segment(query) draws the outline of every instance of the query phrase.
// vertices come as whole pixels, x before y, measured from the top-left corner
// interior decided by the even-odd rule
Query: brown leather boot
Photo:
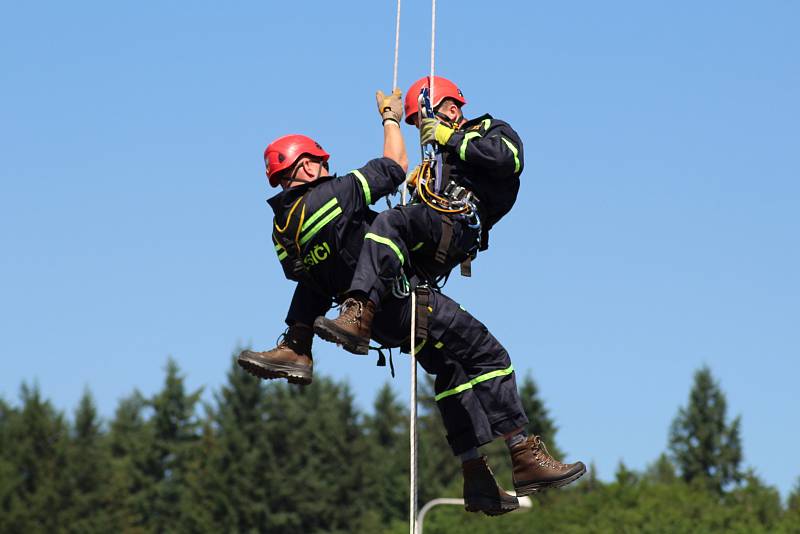
[[[466,512],[481,512],[490,516],[497,516],[515,510],[519,507],[519,502],[516,497],[507,493],[496,481],[493,474],[486,461],[486,456],[481,457],[462,463],[463,477],[464,481],[463,490]]]
[[[294,325],[289,327],[277,346],[271,350],[263,352],[256,352],[248,350],[242,351],[237,359],[237,363],[249,373],[263,379],[285,378],[291,383],[306,385],[312,383],[313,363],[311,349],[313,334],[311,327],[303,325]]]
[[[568,484],[576,480],[586,472],[586,466],[580,461],[570,464],[564,464],[555,460],[548,452],[544,443],[539,436],[530,436],[524,441],[511,448],[514,487],[518,496],[525,496],[541,490],[560,487]]]
[[[333,320],[318,316],[314,323],[314,332],[323,339],[339,344],[348,351],[354,354],[364,355],[368,353],[371,334],[371,325],[375,311],[375,305],[365,297],[347,298],[342,305],[339,317]]]

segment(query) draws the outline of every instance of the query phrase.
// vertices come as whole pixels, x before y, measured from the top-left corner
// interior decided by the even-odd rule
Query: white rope
[[[398,0],[397,3],[396,26],[395,45],[394,58],[393,79],[392,88],[393,90],[397,88],[399,50],[400,27],[401,4],[401,0]]]
[[[435,40],[436,18],[436,0],[432,0],[432,12],[431,35],[430,67],[430,87],[429,89],[431,106],[435,106],[434,91],[434,81],[435,49]]]
[[[410,534],[417,534],[417,501],[418,495],[417,470],[417,363],[415,354],[416,350],[416,293],[412,290],[411,297],[410,358],[411,362],[410,409]],[[430,71],[429,87],[430,103],[434,104],[434,86],[436,7],[436,0],[432,0]],[[397,74],[397,56],[399,45],[400,0],[398,1],[397,28],[395,58],[395,87]],[[402,202],[405,206],[408,188],[407,182],[402,197]]]
[[[417,504],[417,438],[416,434],[417,428],[417,363],[415,355],[416,345],[415,341],[416,317],[416,293],[412,290],[411,297],[411,324],[410,343],[411,377],[410,394],[411,398],[410,411],[410,534],[416,534]]]

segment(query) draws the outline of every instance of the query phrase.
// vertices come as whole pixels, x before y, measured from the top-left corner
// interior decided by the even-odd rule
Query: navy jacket
[[[524,166],[523,147],[522,141],[508,123],[494,118],[487,114],[464,123],[441,148],[443,155],[443,175],[470,190],[477,196],[480,202],[479,211],[481,215],[485,235],[512,207],[516,200],[520,185],[520,176]]]
[[[320,293],[336,298],[348,290],[368,226],[377,214],[368,207],[382,197],[394,191],[405,180],[405,173],[400,165],[388,158],[370,160],[366,165],[343,176],[334,175],[282,191],[267,201],[274,211],[273,242],[286,277],[292,280],[307,282]],[[297,260],[302,261],[304,278],[298,278],[293,263]]]

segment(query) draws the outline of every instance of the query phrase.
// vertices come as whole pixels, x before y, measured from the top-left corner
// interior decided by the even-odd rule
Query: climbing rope
[[[397,0],[397,5],[396,24],[395,45],[394,58],[393,79],[392,88],[393,90],[397,88],[398,70],[399,48],[400,26],[401,4],[401,0]]]
[[[417,478],[417,364],[415,356],[416,350],[416,293],[413,289],[410,293],[411,301],[410,348],[411,374],[410,397],[410,481],[409,519],[410,534],[417,534],[417,501],[418,495]],[[436,13],[436,0],[432,0],[430,66],[429,93],[431,102],[434,102],[435,43]],[[396,23],[395,43],[392,88],[397,88],[401,10],[401,0],[397,0]],[[401,199],[402,205],[406,205],[409,195],[409,188],[406,180],[402,193]],[[399,292],[403,290],[398,287]]]

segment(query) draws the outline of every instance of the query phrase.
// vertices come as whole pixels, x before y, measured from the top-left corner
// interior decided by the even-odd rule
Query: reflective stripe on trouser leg
[[[381,212],[371,224],[360,253],[349,291],[359,291],[369,295],[370,299],[377,303],[387,294],[394,279],[399,276],[401,267],[409,261],[408,243],[413,241],[413,244],[426,240],[424,236],[420,237],[416,228],[417,224],[411,222],[418,209],[414,206],[403,206]]]
[[[504,434],[526,425],[528,421],[518,394],[513,367],[507,352],[482,323],[470,315],[449,298],[441,294],[434,294],[433,310],[429,319],[429,332],[435,343],[430,340],[416,357],[428,372],[436,375],[435,392],[439,398],[437,403],[447,431],[447,439],[456,455],[474,446],[481,446]]]

